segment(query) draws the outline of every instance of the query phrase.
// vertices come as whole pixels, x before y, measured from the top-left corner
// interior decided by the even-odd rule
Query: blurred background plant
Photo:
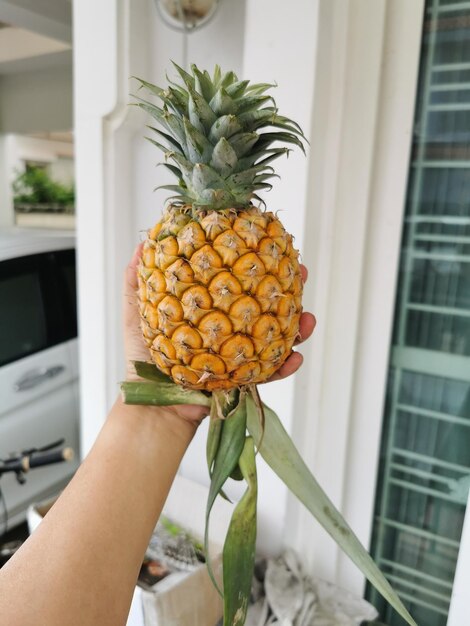
[[[24,172],[20,173],[13,182],[14,201],[15,209],[21,211],[27,212],[31,210],[69,210],[73,207],[75,199],[74,185],[67,185],[54,181],[50,176],[46,168],[39,166],[27,166]]]

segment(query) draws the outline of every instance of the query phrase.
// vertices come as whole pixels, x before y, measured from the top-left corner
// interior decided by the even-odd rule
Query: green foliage
[[[253,199],[260,200],[257,192],[271,189],[271,184],[266,181],[276,175],[268,163],[281,156],[288,155],[290,145],[296,146],[305,152],[306,139],[298,124],[286,117],[279,115],[274,99],[264,93],[275,85],[263,84],[251,84],[247,81],[239,81],[233,71],[223,74],[217,65],[212,78],[206,70],[202,72],[193,64],[189,73],[174,64],[180,78],[179,82],[170,81],[166,90],[138,78],[140,88],[159,100],[158,104],[136,96],[136,105],[156,120],[160,128],[148,127],[158,135],[158,139],[146,138],[165,154],[165,164],[178,179],[178,184],[159,186],[176,194],[170,198],[173,204],[191,204],[196,208],[219,210],[249,206]],[[272,128],[276,132],[262,132]]]
[[[65,206],[74,204],[75,198],[74,187],[61,184],[52,180],[45,169],[40,167],[28,167],[25,171],[17,176],[13,183],[14,199],[15,205],[24,204],[52,204]]]

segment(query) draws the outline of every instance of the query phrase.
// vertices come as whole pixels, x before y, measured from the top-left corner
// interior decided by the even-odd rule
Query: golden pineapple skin
[[[169,206],[162,218],[148,233],[138,269],[138,295],[143,335],[154,363],[177,383],[191,389],[222,390],[266,381],[286,360],[298,335],[301,310],[302,282],[297,252],[293,246],[293,240],[273,213],[263,211],[253,206],[243,210],[193,210],[192,206]]]

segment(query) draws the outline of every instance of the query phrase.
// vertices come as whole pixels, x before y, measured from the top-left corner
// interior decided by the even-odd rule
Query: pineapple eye
[[[257,376],[259,376],[261,370],[258,362],[251,362],[242,365],[232,372],[231,376],[233,380],[239,383],[249,383],[256,379]]]
[[[214,311],[204,316],[200,322],[198,329],[202,336],[204,347],[214,351],[218,351],[220,346],[232,332],[232,324],[226,315],[219,311]]]
[[[235,330],[238,332],[249,332],[251,329],[251,324],[259,315],[261,311],[260,307],[257,301],[250,296],[243,296],[236,300],[230,308],[230,316],[233,321]]]
[[[245,352],[243,347],[240,347],[238,350],[238,351],[235,356],[235,360],[239,360],[244,358],[245,356]]]
[[[242,314],[243,320],[246,322],[252,321],[251,320],[253,316],[253,311],[249,309],[245,309]]]
[[[201,225],[209,239],[215,239],[218,235],[231,227],[231,224],[229,219],[221,214],[217,211],[213,211],[208,213],[201,221]]]
[[[188,306],[193,309],[201,307],[200,306],[200,298],[196,297],[198,296],[191,295],[188,299]]]
[[[192,370],[184,366],[180,365],[174,365],[171,370],[171,374],[174,380],[179,383],[183,385],[193,386],[197,386],[199,378]]]
[[[210,336],[211,334],[213,338],[216,338],[219,334],[221,332],[222,328],[220,324],[212,324],[214,325],[208,327],[207,332]]]
[[[194,357],[191,362],[191,368],[197,372],[201,372],[201,378],[207,379],[208,377],[213,375],[216,376],[225,374],[225,364],[221,358],[212,354],[201,354]]]
[[[216,251],[210,246],[206,244],[192,255],[190,263],[194,271],[195,278],[205,284],[223,265],[222,260]]]
[[[253,326],[253,337],[260,339],[264,341],[266,340],[271,341],[274,337],[278,337],[281,333],[281,329],[277,320],[268,314],[263,314],[259,319]]]
[[[205,270],[209,268],[210,266],[210,260],[208,255],[206,254],[199,256],[199,265],[202,270]]]
[[[174,322],[182,321],[184,315],[182,307],[179,301],[176,297],[172,296],[166,296],[159,304],[157,308],[160,315],[166,320],[170,320]]]
[[[220,355],[230,360],[239,361],[243,358],[244,359],[252,358],[254,354],[254,346],[250,338],[244,335],[235,335],[227,340],[220,348]]]
[[[279,362],[284,354],[286,349],[285,344],[283,340],[279,340],[272,343],[263,350],[260,355],[261,360],[270,362],[275,364]]]

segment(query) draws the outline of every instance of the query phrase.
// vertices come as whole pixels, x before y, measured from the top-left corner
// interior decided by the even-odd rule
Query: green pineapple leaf
[[[310,472],[276,414],[264,404],[265,421],[264,435],[261,429],[258,410],[252,396],[247,396],[247,427],[264,459],[292,492],[306,507],[373,585],[406,621],[411,626],[417,625],[391,586],[341,515]]]
[[[173,136],[170,135],[159,129],[149,125],[146,127],[159,135],[167,141],[173,148],[168,148],[164,151],[176,149],[179,153],[183,155],[184,153],[183,149],[179,142],[176,141]]]
[[[228,95],[234,99],[237,99],[243,96],[247,90],[247,88],[249,85],[249,80],[242,80],[240,81],[236,81],[226,87],[226,91]]]
[[[248,207],[258,196],[254,192],[272,187],[260,179],[231,187],[231,176],[260,164],[267,164],[280,156],[289,154],[288,148],[278,149],[269,148],[273,143],[294,144],[304,150],[305,137],[299,125],[286,117],[279,115],[274,99],[267,93],[274,85],[267,83],[250,83],[246,80],[239,80],[234,72],[222,73],[220,67],[216,65],[212,78],[206,70],[200,71],[194,64],[189,72],[174,63],[180,84],[168,79],[168,87],[164,89],[139,79],[140,85],[163,103],[161,107],[139,97],[136,104],[158,121],[164,130],[159,133],[168,145],[166,150],[157,140],[154,145],[164,152],[166,158],[173,158],[178,169],[166,168],[185,182],[180,191],[174,186],[170,188],[177,195],[167,199],[179,205],[187,203],[192,204],[194,208],[219,210]],[[210,182],[208,187],[202,189],[200,176],[191,176],[194,164],[209,164],[226,181],[224,185]],[[184,168],[178,161],[176,153],[192,163]],[[270,132],[263,130],[270,128],[276,132]]]
[[[199,391],[188,390],[174,383],[138,381],[126,381],[121,383],[121,390],[123,401],[127,404],[139,405],[168,406],[183,404],[194,404],[202,406],[210,407],[210,397]]]
[[[255,554],[257,519],[257,479],[255,455],[253,439],[247,436],[239,461],[238,465],[241,476],[247,483],[247,488],[234,510],[224,544],[223,553],[224,611],[224,626],[231,626],[245,623],[250,596],[255,562]]]
[[[238,463],[245,444],[247,412],[245,392],[235,393],[238,402],[234,409],[231,405],[225,406],[222,399],[221,404],[225,419],[223,423],[220,440],[214,462],[207,504],[204,542],[209,574],[215,586],[222,595],[210,565],[209,550],[209,526],[210,514],[215,500]]]
[[[159,370],[155,364],[149,362],[139,361],[134,361],[133,364],[136,372],[139,377],[156,382],[160,382],[168,384],[174,384],[171,378]]]
[[[210,163],[211,167],[213,168],[223,177],[228,175],[233,171],[238,161],[238,156],[228,140],[222,137],[213,149],[212,156]]]
[[[231,146],[239,159],[249,153],[258,140],[260,136],[257,132],[245,132],[243,133],[238,133],[229,138],[229,142]]]
[[[200,71],[193,63],[190,68],[195,76],[195,88],[199,94],[201,94],[206,101],[209,102],[215,94],[215,90],[212,82],[208,74]]]
[[[211,127],[209,133],[209,140],[215,145],[219,141],[221,137],[229,138],[241,131],[242,127],[236,116],[232,114],[230,114],[218,118]]]
[[[216,115],[217,114],[219,116],[237,113],[237,106],[234,100],[227,93],[224,88],[219,88],[209,103],[209,105]]]
[[[189,120],[185,117],[182,122],[185,135],[185,142],[187,147],[188,157],[193,164],[198,163],[209,163],[213,152],[213,147],[207,137],[191,124]]]

